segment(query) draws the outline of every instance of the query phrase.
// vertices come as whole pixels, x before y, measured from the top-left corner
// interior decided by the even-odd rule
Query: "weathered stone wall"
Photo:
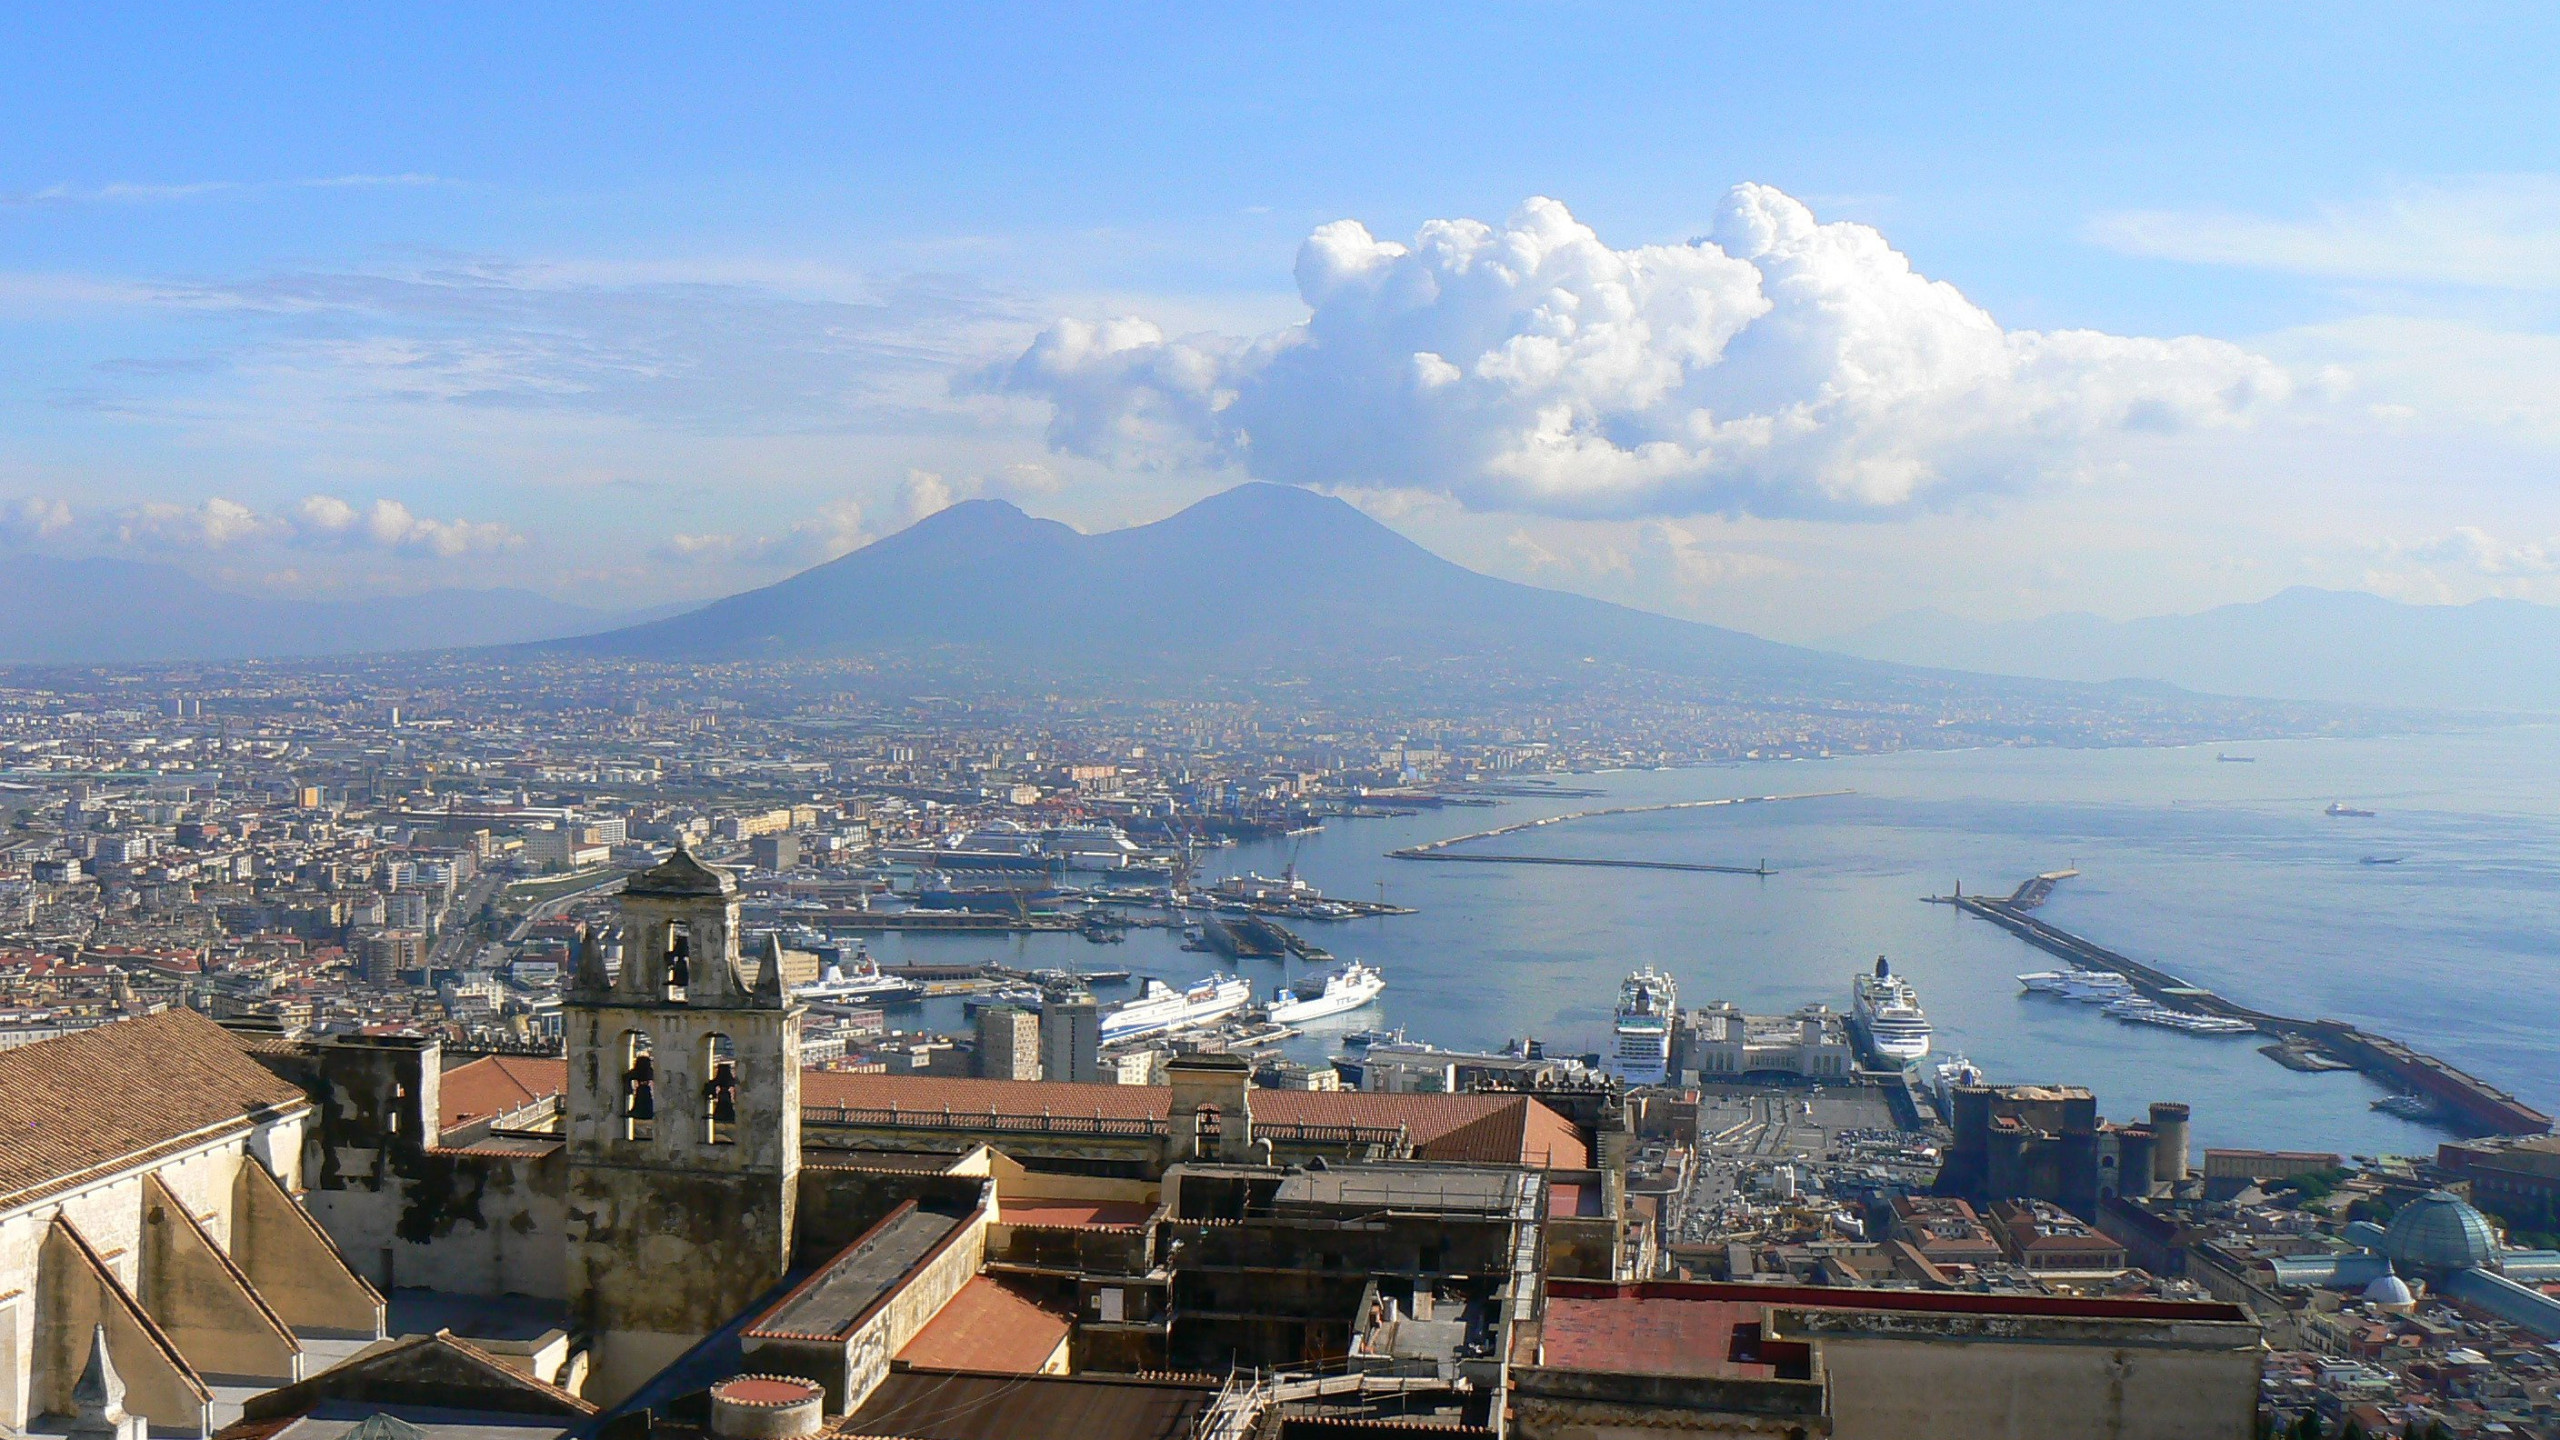
[[[1987,1436],[2033,1436],[2040,1440],[2244,1440],[2254,1432],[2261,1357],[2256,1347],[2186,1349],[2061,1343],[1940,1342],[1833,1335],[1820,1340],[1837,1440],[1975,1440]]]
[[[960,1210],[978,1207],[987,1180],[973,1176],[813,1165],[801,1170],[798,1177],[799,1200],[794,1265],[804,1267],[820,1264],[860,1238],[905,1201],[914,1200],[921,1206]]]
[[[200,1436],[208,1431],[210,1393],[113,1272],[92,1240],[62,1222],[49,1222],[41,1248],[34,1352],[31,1356],[29,1410],[39,1414],[68,1415],[73,1411],[72,1393],[96,1327],[104,1325],[110,1351],[128,1388],[125,1408],[150,1420],[153,1430]]]
[[[385,1306],[381,1295],[359,1277],[316,1219],[296,1204],[275,1177],[261,1164],[245,1163],[237,1168],[233,1209],[231,1256],[277,1314],[297,1331],[357,1338],[382,1338],[385,1326]]]
[[[1833,1434],[1831,1419],[1824,1411],[1824,1388],[1819,1381],[1720,1379],[1531,1369],[1514,1369],[1508,1398],[1513,1416],[1510,1433],[1522,1440],[1729,1440],[1816,1440]]]
[[[1544,1226],[1548,1274],[1555,1277],[1600,1280],[1615,1280],[1619,1242],[1617,1226],[1604,1217],[1553,1217]]]
[[[355,1269],[379,1289],[413,1285],[470,1295],[521,1294],[556,1300],[567,1295],[563,1245],[566,1163],[558,1149],[532,1155],[476,1154],[394,1145],[378,1151],[338,1150],[340,1187],[307,1192],[304,1204]]]
[[[301,1379],[301,1344],[270,1308],[183,1201],[155,1176],[144,1180],[140,1301],[172,1344],[200,1376],[283,1384]]]

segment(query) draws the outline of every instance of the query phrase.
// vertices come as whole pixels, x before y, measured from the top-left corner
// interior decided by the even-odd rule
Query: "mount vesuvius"
[[[1483,575],[1441,558],[1338,499],[1294,487],[1252,482],[1207,498],[1164,520],[1091,536],[993,499],[959,503],[868,546],[770,585],[665,620],[539,646],[545,651],[673,662],[863,658],[1014,676],[1091,676],[1136,681],[1215,676],[1324,679],[1483,664],[1506,666],[1514,679],[1555,678],[1596,665],[1805,691],[1840,686],[1870,691],[1912,672]]]

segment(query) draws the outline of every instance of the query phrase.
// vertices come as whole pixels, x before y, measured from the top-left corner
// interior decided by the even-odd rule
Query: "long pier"
[[[2324,1052],[2357,1069],[2433,1099],[2466,1125],[2493,1134],[2545,1134],[2553,1128],[2553,1118],[2518,1101],[2514,1096],[2406,1044],[2336,1020],[2294,1018],[2245,1006],[2164,970],[2142,963],[2025,913],[2046,897],[2062,871],[2023,884],[2011,898],[1951,897],[1945,902],[1997,924],[2035,947],[2085,968],[2120,973],[2141,993],[2165,1007],[2245,1021],[2262,1032]]]
[[[1388,858],[1413,861],[1627,868],[1705,873],[1765,876],[1773,874],[1764,860],[1752,866],[1596,857],[1533,856],[1513,854],[1453,853],[1451,847],[1590,818],[1836,797],[1855,793],[1848,789],[1804,793],[1738,797],[1597,809],[1540,818],[1446,838],[1388,852]]]
[[[1764,861],[1750,867],[1730,865],[1609,858],[1560,857],[1498,854],[1399,851],[1391,853],[1391,858],[1438,862],[1545,865],[1646,869],[1691,872],[1767,876],[1773,874]]]

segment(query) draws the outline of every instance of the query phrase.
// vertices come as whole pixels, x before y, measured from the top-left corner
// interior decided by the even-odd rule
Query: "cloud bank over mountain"
[[[1355,220],[1322,225],[1301,246],[1295,273],[1307,320],[1258,337],[1169,336],[1147,319],[1060,320],[984,382],[1051,403],[1053,448],[1125,466],[1237,466],[1260,478],[1319,486],[1416,487],[1445,492],[1474,507],[1588,517],[1730,513],[1828,518],[1873,518],[2086,471],[2100,442],[2115,436],[2249,425],[2290,400],[2294,385],[2279,365],[2221,340],[2008,330],[1950,285],[1924,277],[1871,226],[1817,220],[1808,206],[1766,185],[1742,184],[1726,195],[1711,236],[1686,244],[1613,248],[1554,199],[1530,199],[1500,228],[1472,220],[1432,220],[1409,245],[1379,240]]]

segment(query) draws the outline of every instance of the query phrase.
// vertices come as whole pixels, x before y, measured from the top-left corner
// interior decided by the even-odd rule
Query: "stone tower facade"
[[[568,1055],[568,1293],[594,1340],[588,1398],[612,1404],[745,1309],[784,1277],[792,1253],[799,1157],[801,1009],[788,1002],[777,957],[768,955],[752,985],[740,965],[736,883],[679,848],[663,862],[630,878],[620,898],[622,969],[609,977],[598,937],[587,937],[565,1000]]]

